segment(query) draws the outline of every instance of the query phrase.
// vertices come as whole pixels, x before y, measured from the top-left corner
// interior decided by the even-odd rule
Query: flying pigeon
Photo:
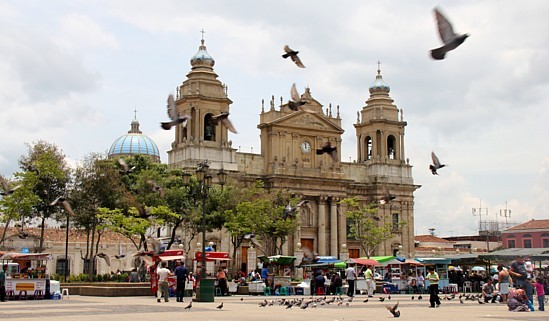
[[[48,205],[53,206],[59,205],[62,206],[69,215],[70,216],[74,217],[76,216],[70,205],[64,196],[60,196]]]
[[[155,256],[160,255],[158,254],[162,253],[161,243],[156,239],[154,238],[150,238],[153,252]]]
[[[3,192],[0,192],[0,195],[5,196],[12,194],[14,191],[20,187],[20,185],[12,189],[10,189],[5,179],[1,176],[0,177],[0,184],[2,187]]]
[[[165,195],[165,193],[162,187],[157,184],[154,180],[150,179],[146,181],[151,187],[152,185],[152,191],[157,192],[162,199]]]
[[[294,207],[292,207],[290,201],[287,205],[284,210],[283,217],[285,219],[291,216],[295,213],[297,209],[304,205],[309,206],[308,203],[310,202],[307,200],[302,200]]]
[[[445,164],[441,164],[438,158],[434,152],[432,152],[431,155],[433,163],[433,165],[430,165],[429,168],[431,171],[433,175],[438,175],[437,170],[441,168],[446,166]]]
[[[392,307],[388,305],[386,307],[396,319],[397,318],[400,316],[400,311],[398,311],[398,308],[399,302],[398,302],[393,306]]]
[[[325,153],[329,154],[333,161],[333,162],[337,162],[338,161],[337,148],[336,146],[332,146],[330,142],[326,142],[322,147],[321,149],[317,149],[316,152],[317,155],[321,155]]]
[[[396,198],[396,196],[392,194],[390,194],[388,187],[385,185],[383,185],[384,194],[382,199],[379,200],[379,203],[382,204],[387,204]]]
[[[177,125],[182,124],[182,127],[186,127],[187,121],[192,118],[188,115],[180,116],[177,112],[175,104],[175,102],[173,94],[168,95],[167,104],[167,111],[168,115],[171,120],[172,121],[166,122],[161,122],[161,127],[166,130],[170,130],[171,128],[172,127]]]
[[[298,56],[299,51],[295,51],[291,49],[288,45],[286,45],[284,46],[284,50],[286,53],[281,56],[286,59],[286,58],[290,57],[293,62],[299,67],[301,68],[305,68],[305,67]]]
[[[126,174],[132,173],[135,168],[135,166],[133,166],[130,168],[128,164],[127,164],[123,158],[119,158],[118,161],[122,168],[123,169],[119,170],[119,173],[123,175],[128,175]]]
[[[122,253],[122,244],[123,243],[119,242],[118,249],[118,255],[115,255],[116,260],[117,259],[121,259],[125,257],[126,255]]]
[[[434,12],[437,23],[438,31],[441,39],[444,44],[443,46],[435,49],[431,50],[431,54],[432,58],[437,60],[441,60],[445,58],[445,54],[450,51],[455,49],[462,44],[469,35],[467,34],[458,34],[454,33],[452,26],[445,16],[440,12],[438,8],[434,8]]]
[[[217,309],[221,310],[223,307],[223,301],[221,304],[216,307]]]
[[[246,233],[243,237],[244,239],[248,239],[248,240],[255,237],[255,234],[253,233]]]
[[[211,117],[211,123],[216,126],[221,122],[228,130],[237,135],[237,131],[230,120],[228,119],[229,113],[227,112],[223,112],[219,114]]]
[[[189,305],[188,305],[183,309],[185,310],[189,309],[189,311],[192,307],[192,301],[190,301]]]
[[[314,112],[313,110],[305,106],[307,103],[307,101],[302,99],[297,90],[295,83],[294,83],[291,88],[290,97],[291,95],[291,100],[289,100],[288,105],[290,109],[295,111],[302,110],[306,112]]]
[[[108,255],[102,252],[98,253],[95,255],[100,258],[104,259],[108,266],[110,266],[110,259]]]

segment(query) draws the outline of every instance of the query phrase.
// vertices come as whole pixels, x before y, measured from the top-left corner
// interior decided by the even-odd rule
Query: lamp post
[[[212,177],[208,172],[209,166],[206,161],[204,161],[198,165],[198,167],[195,172],[196,178],[199,184],[199,194],[201,198],[202,212],[202,218],[201,227],[202,231],[201,254],[200,289],[200,293],[204,289],[204,285],[209,282],[204,282],[206,275],[206,204],[208,193],[208,191],[212,184]],[[227,174],[222,168],[217,174],[218,178],[218,183],[223,187],[226,182]],[[182,176],[184,185],[189,185],[191,174],[186,172]],[[208,299],[199,294],[199,301],[208,301]],[[212,293],[212,302],[213,300],[213,291]]]

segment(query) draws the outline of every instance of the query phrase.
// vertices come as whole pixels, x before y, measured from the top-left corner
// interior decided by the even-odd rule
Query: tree
[[[125,189],[119,178],[118,170],[112,160],[108,160],[104,154],[92,153],[85,156],[81,164],[73,171],[72,182],[68,195],[69,202],[73,208],[76,215],[72,220],[75,227],[86,231],[86,250],[82,257],[85,263],[85,272],[88,274],[94,274],[95,270],[94,266],[89,263],[93,262],[97,254],[100,241],[105,230],[104,223],[99,215],[99,208],[106,208],[113,209],[122,204]]]
[[[39,250],[43,251],[45,220],[50,217],[58,210],[48,205],[58,197],[58,196],[64,194],[70,177],[70,171],[65,160],[65,156],[59,148],[54,144],[43,141],[39,141],[31,145],[28,145],[28,154],[20,158],[19,162],[20,168],[24,171],[18,175],[23,176],[23,180],[29,180],[33,183],[32,188],[32,192],[36,197],[31,218],[36,218],[41,220],[41,232],[40,237]]]
[[[395,236],[394,231],[401,228],[404,222],[400,223],[398,227],[394,227],[391,222],[384,222],[379,218],[377,204],[373,203],[368,203],[364,205],[359,202],[357,198],[345,198],[340,203],[348,205],[348,209],[345,213],[349,222],[348,237],[356,240],[359,242],[362,249],[368,258],[371,256],[381,243]]]
[[[16,176],[16,182],[8,182],[9,186],[20,186],[11,195],[7,195],[1,198],[0,199],[0,222],[4,224],[4,226],[0,238],[0,246],[3,244],[6,236],[7,229],[12,221],[24,221],[23,218],[32,216],[33,208],[33,204],[38,203],[38,197],[32,193],[32,188],[33,184],[28,180],[24,180],[19,176],[18,180]],[[24,230],[24,224],[21,224],[21,229],[18,234],[22,238],[26,237]]]
[[[257,248],[268,256],[278,254],[282,254],[282,248],[286,241],[286,237],[290,234],[296,231],[298,227],[296,218],[292,216],[284,217],[284,210],[290,198],[289,192],[278,190],[270,190],[265,189],[262,182],[258,181],[243,195],[244,200],[239,203],[234,210],[227,212],[225,226],[231,235],[231,241],[234,249],[238,248],[243,240],[244,234],[249,233],[254,233],[261,241],[261,246]]]

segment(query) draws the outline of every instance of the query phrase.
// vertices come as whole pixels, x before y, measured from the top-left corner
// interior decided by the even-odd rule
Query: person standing
[[[222,295],[228,295],[228,287],[226,274],[223,268],[219,267],[218,270],[216,277],[217,277],[218,285],[221,290]]]
[[[418,293],[423,294],[424,292],[424,288],[425,282],[424,284],[425,278],[423,275],[423,271],[422,273],[421,271],[417,278],[417,283]]]
[[[543,278],[540,276],[538,276],[535,281],[534,285],[536,292],[538,303],[538,310],[540,311],[544,311],[545,292]]]
[[[532,284],[528,281],[527,277],[527,273],[523,256],[518,256],[515,261],[512,262],[510,268],[509,273],[512,277],[515,285],[520,288],[523,289],[530,302],[533,303],[533,288]]]
[[[2,269],[0,269],[0,302],[5,302],[6,300],[6,294],[5,283],[6,277],[7,265],[3,265]]]
[[[157,302],[160,303],[162,295],[164,295],[164,298],[165,302],[169,302],[169,295],[168,276],[173,275],[170,270],[165,266],[167,266],[166,262],[161,262],[161,267],[157,269],[158,283],[157,298]]]
[[[508,297],[509,293],[510,281],[511,281],[509,273],[506,269],[504,269],[502,265],[498,265],[497,269],[498,271],[498,281],[499,295],[500,293],[502,299],[502,303],[506,304],[507,302]]]
[[[346,270],[346,276],[348,287],[348,291],[347,295],[351,297],[353,297],[355,293],[355,289],[356,273],[355,269],[351,266],[349,266]]]
[[[177,302],[184,302],[185,290],[185,284],[189,274],[189,270],[188,269],[182,261],[179,261],[178,265],[174,271],[174,275],[175,274],[177,278],[176,299]]]
[[[429,272],[426,278],[430,283],[429,287],[430,301],[430,308],[435,308],[435,303],[438,308],[441,304],[440,299],[438,295],[438,287],[439,277],[437,273],[435,271],[434,267],[430,266],[428,269]]]
[[[366,289],[368,297],[373,297],[373,295],[375,291],[375,283],[374,274],[371,266],[366,266],[366,269],[364,275],[366,282]]]

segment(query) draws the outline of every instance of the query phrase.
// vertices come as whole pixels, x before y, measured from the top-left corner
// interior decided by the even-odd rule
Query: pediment
[[[317,113],[306,112],[302,111],[298,111],[289,114],[270,122],[266,124],[270,127],[282,127],[300,129],[300,130],[307,129],[335,132],[342,134],[345,131],[339,126],[330,121],[321,115]]]

